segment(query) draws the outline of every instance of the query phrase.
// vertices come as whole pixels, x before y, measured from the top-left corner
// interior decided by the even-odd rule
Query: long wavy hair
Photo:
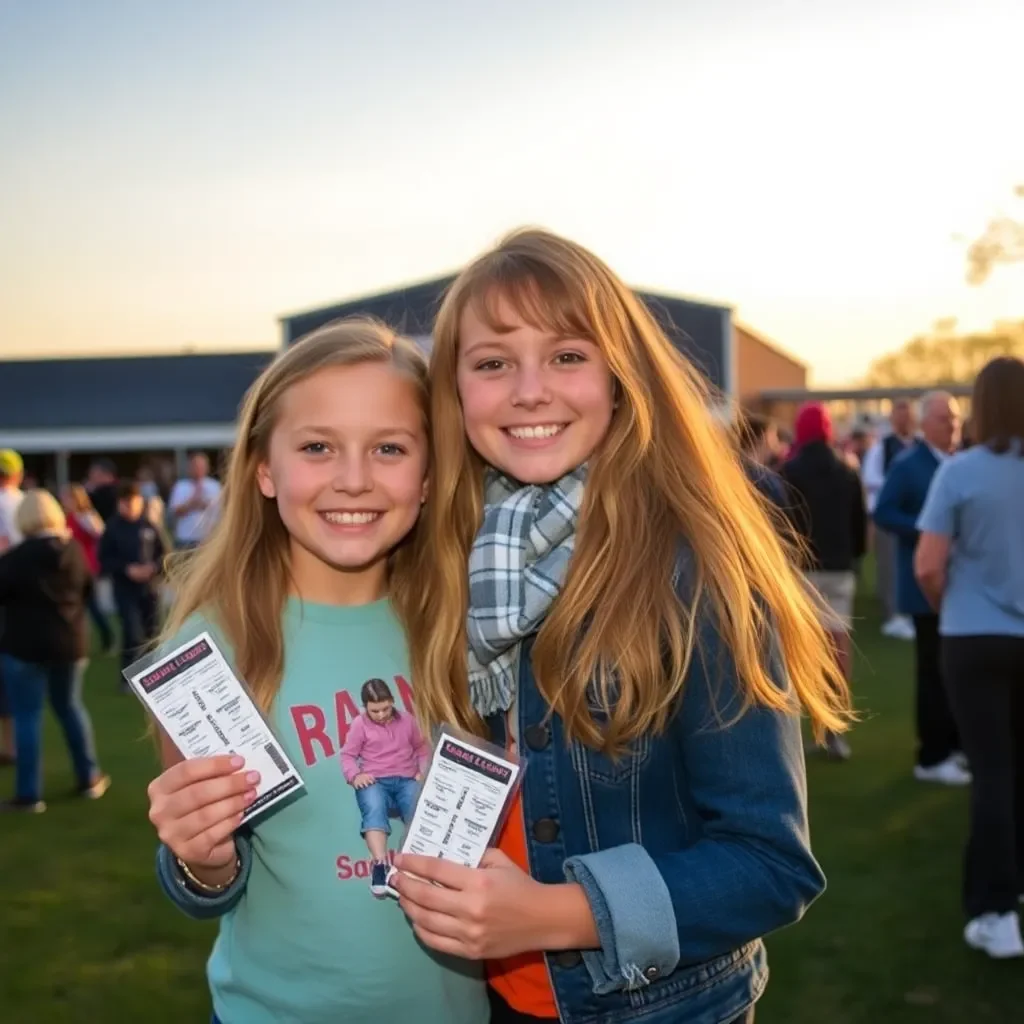
[[[230,455],[218,520],[206,541],[193,552],[178,553],[168,558],[168,574],[176,596],[163,632],[164,642],[177,633],[192,614],[201,613],[221,628],[233,652],[236,667],[262,710],[269,710],[279,689],[285,662],[281,618],[286,598],[293,587],[289,555],[289,538],[274,501],[263,496],[257,485],[257,467],[266,459],[281,400],[289,388],[327,368],[372,363],[386,363],[413,382],[425,423],[430,409],[426,358],[414,343],[373,320],[359,318],[333,322],[311,333],[283,352],[265,369],[247,392],[239,418],[236,443]],[[390,556],[389,597],[412,642],[421,641],[427,627],[417,618],[416,583],[412,570],[418,525]]]
[[[642,734],[663,730],[681,693],[691,661],[698,649],[698,610],[708,603],[735,664],[744,698],[739,714],[754,704],[792,711],[805,708],[817,736],[846,729],[852,717],[848,690],[804,582],[762,499],[750,482],[728,436],[708,412],[713,397],[699,373],[668,339],[646,307],[610,268],[583,247],[540,229],[515,232],[463,269],[447,291],[437,317],[431,362],[432,416],[431,496],[424,523],[432,573],[423,573],[422,607],[432,622],[428,637],[412,651],[418,710],[427,727],[446,721],[477,729],[481,725],[469,701],[467,671],[468,554],[482,520],[483,462],[467,441],[456,380],[462,314],[469,304],[496,333],[509,329],[497,316],[502,299],[527,323],[558,336],[590,339],[600,347],[617,383],[618,401],[607,435],[590,459],[575,548],[564,584],[537,636],[532,659],[538,686],[551,710],[562,719],[567,737],[615,756]],[[673,555],[684,541],[692,551],[694,585],[684,602],[673,587]],[[770,676],[770,651],[781,653],[792,686],[781,689]]]

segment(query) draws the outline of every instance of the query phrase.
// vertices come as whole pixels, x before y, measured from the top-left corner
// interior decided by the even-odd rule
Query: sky
[[[738,318],[808,363],[815,385],[855,381],[874,359],[949,316],[972,328],[1024,314],[1024,268],[1004,268],[979,289],[964,282],[964,242],[997,213],[1014,211],[1013,185],[1024,181],[1024,84],[1019,69],[1024,7],[1020,0],[714,0],[534,0],[496,1],[185,0],[170,5],[123,0],[0,0],[0,358],[264,347],[279,343],[279,316],[450,271],[517,225],[541,224],[590,246],[632,285],[729,304]]]

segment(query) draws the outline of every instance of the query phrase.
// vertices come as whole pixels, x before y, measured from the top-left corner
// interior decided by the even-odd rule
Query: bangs
[[[471,278],[465,285],[464,308],[471,306],[474,312],[487,327],[498,335],[510,333],[518,325],[506,322],[501,312],[510,308],[523,323],[561,338],[577,338],[597,343],[596,331],[584,288],[566,279],[545,263],[521,256],[498,252],[483,259],[475,268]]]

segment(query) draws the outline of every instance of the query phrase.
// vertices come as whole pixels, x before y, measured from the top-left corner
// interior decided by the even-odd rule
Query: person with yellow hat
[[[17,544],[22,538],[16,522],[17,512],[23,497],[20,487],[23,477],[23,462],[21,456],[13,449],[1,449],[0,454],[0,554]],[[14,760],[13,727],[9,712],[3,680],[0,676],[0,765],[11,765]]]
[[[20,486],[24,475],[23,461],[19,453],[11,449],[0,449],[0,553],[20,541],[21,536],[16,524],[16,514],[23,496]]]

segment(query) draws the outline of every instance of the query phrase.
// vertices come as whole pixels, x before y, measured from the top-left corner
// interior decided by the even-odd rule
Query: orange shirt
[[[520,1013],[557,1020],[558,1012],[543,954],[539,952],[526,952],[515,956],[488,961],[486,966],[489,983],[508,1005]],[[529,872],[524,815],[520,791],[515,798],[499,839],[498,848],[524,871]]]

